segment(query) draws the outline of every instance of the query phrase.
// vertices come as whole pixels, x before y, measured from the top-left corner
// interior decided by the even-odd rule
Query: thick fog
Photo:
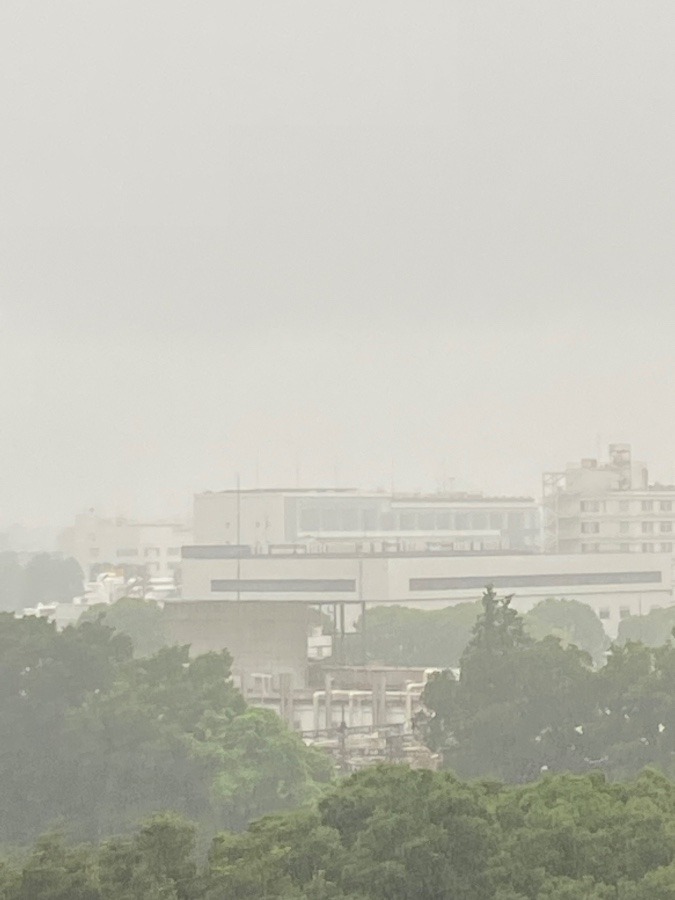
[[[5,0],[0,6],[2,165],[0,172],[0,522],[60,524],[81,507],[134,514],[185,512],[194,490],[232,486],[238,470],[245,485],[330,484],[434,489],[439,483],[498,492],[537,492],[541,472],[624,439],[651,462],[654,478],[673,479],[673,297],[675,290],[675,117],[675,18],[671,2],[355,2],[67,2]]]

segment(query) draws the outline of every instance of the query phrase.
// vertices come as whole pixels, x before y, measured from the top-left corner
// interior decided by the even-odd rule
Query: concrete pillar
[[[281,673],[279,676],[280,702],[280,713],[281,717],[288,725],[292,730],[294,727],[294,703],[292,677],[292,673]]]
[[[378,726],[385,725],[387,721],[386,700],[386,673],[382,672],[374,673],[372,685],[372,701],[373,725]]]
[[[332,718],[332,690],[333,678],[329,675],[325,675],[325,705],[326,729],[329,730],[333,727]]]

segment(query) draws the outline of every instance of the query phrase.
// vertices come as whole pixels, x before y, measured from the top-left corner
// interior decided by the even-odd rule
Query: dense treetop
[[[675,786],[663,776],[649,771],[627,784],[611,784],[601,774],[549,776],[528,786],[506,787],[494,782],[462,782],[451,774],[384,766],[367,770],[340,783],[312,807],[257,821],[244,833],[223,832],[213,840],[206,860],[195,854],[195,828],[171,813],[152,817],[135,835],[110,839],[98,845],[69,846],[56,833],[42,838],[28,854],[8,859],[0,869],[0,896],[5,900],[304,900],[564,900],[669,900],[675,896]]]
[[[62,825],[71,837],[100,837],[125,831],[151,812],[173,809],[196,820],[205,833],[223,827],[240,828],[265,812],[293,808],[310,799],[333,774],[326,757],[309,749],[272,712],[248,708],[230,680],[230,656],[225,652],[207,654],[190,660],[187,647],[166,647],[150,658],[133,659],[131,638],[95,621],[58,631],[44,619],[0,614],[0,843],[25,843],[53,825]]]
[[[446,765],[466,777],[493,777],[512,782],[534,781],[542,772],[587,772],[599,768],[616,777],[629,777],[649,765],[675,776],[675,647],[670,643],[656,649],[635,643],[611,647],[605,667],[594,669],[590,655],[551,636],[537,642],[527,633],[524,620],[512,609],[510,598],[499,598],[489,589],[482,600],[483,610],[476,623],[474,633],[461,659],[459,678],[447,670],[430,680],[423,697],[432,717],[419,726],[431,748],[442,751]]]

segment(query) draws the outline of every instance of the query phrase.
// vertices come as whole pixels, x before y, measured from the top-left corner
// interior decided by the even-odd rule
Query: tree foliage
[[[523,621],[511,608],[508,598],[498,599],[490,589],[483,598],[484,611],[477,621],[475,632],[461,660],[459,679],[446,671],[430,680],[423,699],[432,716],[423,727],[428,745],[443,752],[445,764],[464,776],[496,777],[511,782],[533,781],[541,772],[584,772],[600,768],[617,777],[629,777],[649,765],[675,775],[675,648],[670,643],[655,649],[636,643],[611,647],[605,667],[595,669],[588,654],[551,636],[537,642],[526,634]]]
[[[267,812],[290,808],[314,797],[316,783],[329,781],[332,773],[327,759],[306,747],[274,714],[249,709],[230,680],[230,656],[225,652],[207,654],[190,660],[187,647],[166,647],[150,658],[133,659],[131,639],[96,621],[58,632],[47,620],[0,615],[0,842],[23,844],[53,825],[61,825],[72,837],[100,837],[125,831],[149,813],[173,809],[197,821],[204,830],[241,826]]]
[[[17,554],[10,551],[0,553],[0,611],[16,611],[42,603],[68,602],[83,593],[83,573],[78,563],[72,558],[65,559],[46,553],[35,554],[22,566]]]
[[[507,787],[495,782],[462,782],[449,772],[412,771],[399,766],[382,766],[358,773],[327,792],[314,807],[261,819],[242,833],[223,832],[213,840],[206,862],[200,866],[195,855],[195,827],[171,813],[152,817],[134,835],[109,839],[96,846],[70,846],[56,833],[40,839],[26,857],[6,860],[0,871],[0,896],[8,900],[238,900],[542,900],[671,900],[675,892],[675,785],[663,776],[648,770],[631,783],[610,783],[601,774],[548,776],[527,786]]]
[[[364,642],[366,650],[366,661],[388,665],[443,668],[459,666],[460,660],[472,636],[473,629],[482,610],[481,602],[461,603],[437,610],[423,610],[401,606],[379,606],[368,610],[365,619],[365,637],[363,619],[356,622],[356,634],[347,634],[346,649],[346,661],[353,664],[362,664]],[[589,606],[575,600],[551,598],[541,602],[523,616],[524,630],[536,640],[549,635],[559,638],[564,645],[573,644],[590,654],[596,664],[602,664],[609,643],[599,618]],[[509,607],[511,613],[515,615],[513,608]]]
[[[163,612],[155,601],[150,601],[139,598],[124,597],[112,604],[97,604],[90,607],[80,616],[78,623],[98,621],[131,638],[134,648],[134,655],[142,657],[152,655],[170,643],[166,630]]]
[[[478,603],[460,603],[438,610],[427,611],[401,606],[377,606],[368,610],[365,617],[365,642],[367,661],[388,665],[405,666],[440,667],[456,666],[470,637],[480,609]],[[356,635],[347,635],[347,662],[354,664],[363,664],[363,619],[359,618],[356,624]]]
[[[540,640],[549,635],[558,638],[564,646],[574,645],[590,654],[595,664],[601,666],[610,643],[599,618],[590,606],[576,600],[550,598],[537,604],[524,615],[525,628],[534,639]]]
[[[618,630],[617,643],[623,644],[629,641],[639,642],[651,647],[657,647],[667,642],[671,636],[675,625],[675,606],[657,608],[642,616],[630,616],[620,621]]]

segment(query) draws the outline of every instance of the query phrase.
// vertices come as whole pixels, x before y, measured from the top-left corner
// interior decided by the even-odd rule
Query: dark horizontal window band
[[[217,579],[211,581],[211,592],[332,592],[356,592],[356,581],[352,579]]]
[[[641,584],[662,583],[662,573],[658,571],[639,572],[546,574],[539,575],[471,576],[422,578],[410,578],[409,583],[409,591],[436,591],[466,588],[482,588],[490,584],[499,589],[525,587],[544,587],[578,585]]]

